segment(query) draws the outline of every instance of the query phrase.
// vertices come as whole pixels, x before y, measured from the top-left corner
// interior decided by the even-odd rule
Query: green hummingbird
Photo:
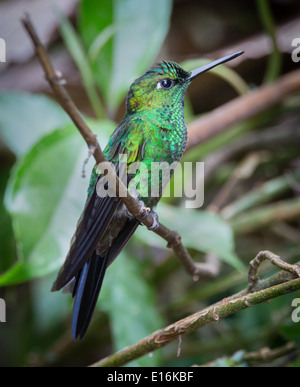
[[[151,164],[163,162],[172,163],[180,160],[184,152],[187,139],[187,131],[184,118],[183,103],[186,91],[192,80],[201,74],[220,64],[236,58],[244,52],[239,51],[208,64],[190,72],[185,70],[175,62],[165,61],[160,63],[133,82],[128,93],[126,101],[126,113],[122,121],[112,134],[104,151],[107,160],[115,166],[118,174],[121,168],[120,155],[126,155],[126,178],[128,187],[135,187],[135,196],[155,214],[152,209],[158,202],[162,194],[162,180],[158,180],[159,194],[152,197],[149,188],[151,184]],[[119,198],[105,193],[108,187],[102,174],[95,165],[91,175],[86,204],[71,242],[70,250],[53,286],[51,291],[57,291],[68,285],[73,284],[72,292],[74,299],[72,326],[72,334],[74,339],[82,339],[85,335],[92,317],[99,294],[106,269],[115,259],[131,237],[140,223],[139,219],[133,218]],[[138,180],[138,171],[134,172],[130,171],[130,167],[137,162],[143,162],[148,169],[147,180]],[[155,221],[152,229],[158,226],[157,216]]]

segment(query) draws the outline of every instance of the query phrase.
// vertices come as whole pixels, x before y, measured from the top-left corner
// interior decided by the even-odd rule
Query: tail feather
[[[104,277],[107,265],[107,254],[104,257],[97,255],[95,251],[91,257],[85,264],[79,273],[77,274],[75,286],[73,292],[73,296],[75,299],[73,308],[72,327],[72,334],[74,339],[81,338],[82,340],[85,335],[91,320],[96,304]]]
[[[85,335],[91,320],[96,304],[106,270],[106,269],[119,254],[137,228],[140,223],[135,219],[129,219],[114,241],[113,245],[106,252],[103,256],[99,256],[95,251],[76,276],[73,292],[73,296],[75,299],[73,308],[72,329],[72,334],[74,339],[81,338],[82,340]]]

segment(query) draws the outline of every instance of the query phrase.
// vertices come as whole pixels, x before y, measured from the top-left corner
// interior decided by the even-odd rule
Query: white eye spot
[[[175,83],[172,79],[166,78],[158,82],[156,88],[159,89],[169,89],[173,87]]]

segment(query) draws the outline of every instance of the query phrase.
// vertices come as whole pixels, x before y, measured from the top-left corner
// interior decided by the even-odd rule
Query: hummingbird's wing
[[[78,222],[74,237],[72,239],[71,246],[64,264],[60,270],[57,278],[52,287],[52,291],[60,290],[63,287],[78,273],[85,263],[89,260],[108,227],[120,203],[119,197],[103,196],[98,193],[105,187],[97,186],[103,176],[100,174],[95,183],[94,188],[88,199],[83,212]],[[144,146],[143,125],[142,120],[125,120],[115,131],[111,137],[105,151],[108,160],[116,165],[116,171],[118,168],[119,154],[127,154],[127,164],[130,164],[142,158]],[[126,238],[123,236],[119,241],[118,245],[124,246]],[[114,249],[119,253],[121,249],[114,245]],[[118,238],[116,238],[116,243],[118,242]]]

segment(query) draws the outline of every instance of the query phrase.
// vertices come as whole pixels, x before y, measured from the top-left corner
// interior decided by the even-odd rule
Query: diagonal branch
[[[229,128],[270,108],[284,101],[287,97],[300,91],[300,70],[295,70],[282,76],[276,82],[259,87],[252,91],[225,104],[193,121],[188,128],[188,141],[186,151],[189,151],[201,143],[210,139],[222,133],[225,129]]]
[[[89,151],[94,156],[96,163],[100,166],[105,165],[102,170],[103,173],[108,172],[107,177],[108,183],[115,188],[115,193],[122,201],[133,216],[141,220],[142,223],[149,228],[153,225],[155,220],[152,214],[144,207],[135,198],[130,195],[126,187],[116,174],[114,169],[107,160],[97,140],[96,136],[90,129],[81,116],[77,108],[64,87],[65,81],[60,73],[54,70],[45,48],[41,42],[28,14],[26,14],[22,21],[34,45],[37,56],[44,70],[46,78],[60,104],[69,116],[77,128],[87,144]],[[188,273],[199,278],[201,275],[202,268],[201,263],[195,263],[185,247],[181,242],[181,238],[177,231],[170,230],[167,227],[160,223],[158,228],[152,231],[167,241],[167,245],[181,261]]]
[[[186,334],[194,331],[210,323],[218,321],[245,309],[283,295],[296,291],[300,289],[300,278],[292,279],[297,277],[297,273],[284,270],[260,282],[257,287],[252,289],[252,293],[249,293],[247,288],[206,308],[151,334],[133,345],[126,348],[107,357],[92,365],[100,367],[114,366],[120,366],[162,347]]]

